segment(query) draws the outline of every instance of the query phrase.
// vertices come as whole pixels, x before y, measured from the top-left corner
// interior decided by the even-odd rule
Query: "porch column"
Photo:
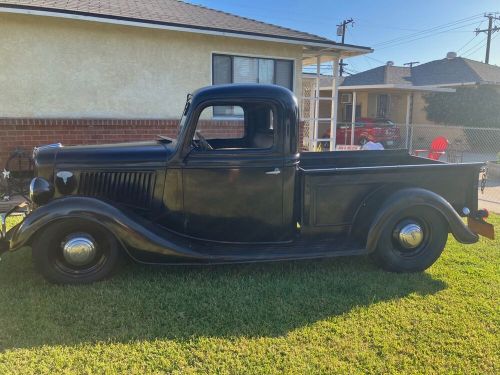
[[[320,93],[320,73],[321,61],[321,57],[319,54],[317,57],[316,81],[315,94],[315,99],[314,97],[315,102],[314,123],[313,140],[314,138],[313,144],[312,142],[313,147],[313,151],[316,151],[317,145],[318,134],[319,114],[319,105],[320,99],[319,101]]]
[[[355,91],[353,91],[352,96],[352,105],[351,124],[351,145],[354,145],[355,125],[356,117],[357,94],[357,92]]]
[[[333,64],[333,68],[332,91],[331,113],[330,126],[330,151],[335,151],[336,141],[337,120],[338,110],[338,87],[339,65],[339,59],[334,57]]]
[[[406,132],[406,148],[410,150],[411,148],[411,135],[412,131],[410,127],[412,120],[413,95],[412,93],[408,93],[407,96],[406,116],[405,120]]]

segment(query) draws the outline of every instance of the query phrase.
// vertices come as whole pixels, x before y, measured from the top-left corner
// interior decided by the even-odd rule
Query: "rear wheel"
[[[440,256],[446,244],[448,233],[448,225],[446,221],[439,212],[429,207],[421,206],[416,206],[400,212],[392,217],[385,225],[378,240],[377,247],[372,255],[375,261],[385,270],[397,272],[417,272],[425,270],[433,264]]]
[[[84,284],[101,280],[111,275],[119,263],[121,252],[115,237],[104,227],[92,221],[81,219],[69,219],[56,222],[43,229],[41,233],[36,237],[32,244],[33,261],[36,268],[47,280],[54,283],[69,284]]]

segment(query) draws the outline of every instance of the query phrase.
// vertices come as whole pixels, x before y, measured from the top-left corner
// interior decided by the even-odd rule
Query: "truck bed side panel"
[[[422,164],[420,165],[386,166],[362,168],[301,169],[301,179],[303,195],[302,216],[303,230],[318,233],[327,233],[349,231],[358,209],[372,194],[381,189],[392,191],[408,187],[418,187],[432,191],[444,198],[460,213],[463,207],[467,207],[473,210],[477,210],[477,197],[478,175],[481,164]]]

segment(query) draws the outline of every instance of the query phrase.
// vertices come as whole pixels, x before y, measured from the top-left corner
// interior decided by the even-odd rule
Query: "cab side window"
[[[249,149],[271,149],[275,145],[276,133],[276,119],[275,112],[272,106],[266,103],[253,103],[242,106],[230,105],[225,106],[234,108],[234,113],[238,113],[238,116],[223,119],[217,118],[216,114],[221,105],[216,105],[205,107],[199,116],[193,138],[193,143],[194,147],[203,151],[222,150]]]

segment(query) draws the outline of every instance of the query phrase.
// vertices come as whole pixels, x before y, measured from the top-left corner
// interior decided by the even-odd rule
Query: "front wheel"
[[[32,251],[35,268],[50,282],[62,284],[84,284],[98,281],[110,276],[117,266],[122,255],[116,239],[106,228],[92,221],[81,219],[69,219],[55,222],[42,230],[32,243]]]
[[[446,221],[439,212],[429,207],[420,206],[410,208],[398,213],[388,220],[383,228],[378,241],[376,249],[372,255],[375,261],[385,270],[396,272],[418,272],[423,271],[428,268],[438,259],[445,247],[448,235],[448,225]]]

